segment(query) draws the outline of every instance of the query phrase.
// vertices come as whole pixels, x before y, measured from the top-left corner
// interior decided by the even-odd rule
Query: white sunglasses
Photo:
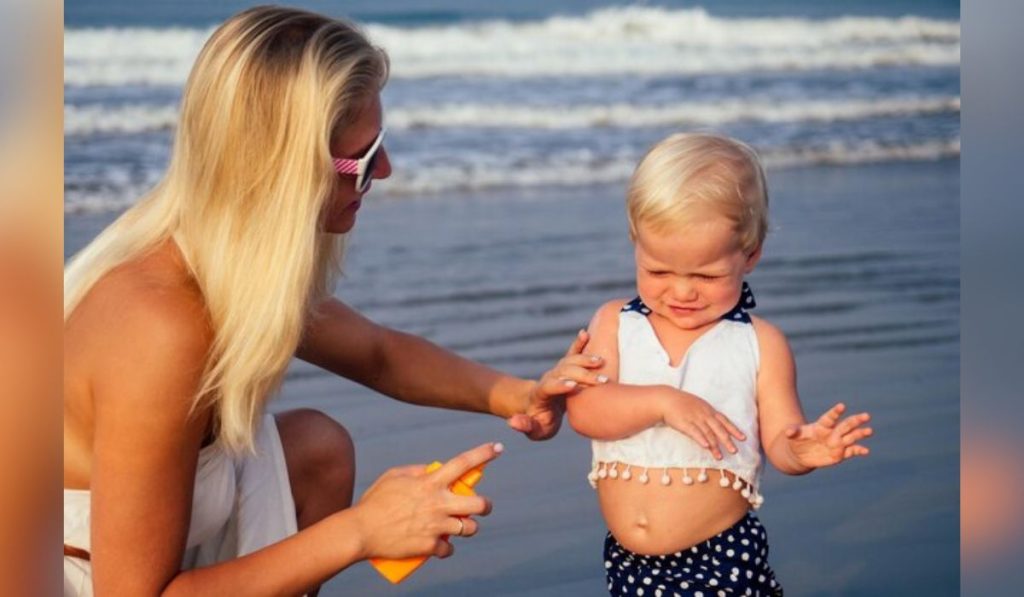
[[[372,145],[363,156],[357,159],[341,158],[333,158],[333,164],[336,171],[340,174],[355,176],[355,190],[361,193],[366,191],[372,180],[375,167],[386,129],[382,128]]]

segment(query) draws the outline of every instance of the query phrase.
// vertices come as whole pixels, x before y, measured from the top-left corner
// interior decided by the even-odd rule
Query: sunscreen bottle
[[[370,558],[370,563],[378,572],[393,584],[400,583],[422,565],[426,560],[428,556],[415,556],[410,558],[396,559]],[[473,487],[482,479],[484,464],[468,471],[450,486],[450,490],[457,495],[470,496],[476,495]],[[430,473],[440,468],[443,464],[436,461],[427,466],[426,472]],[[446,534],[442,539],[448,539]]]

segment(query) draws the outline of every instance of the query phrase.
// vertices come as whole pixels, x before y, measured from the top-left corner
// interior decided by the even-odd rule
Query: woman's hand
[[[603,361],[599,356],[583,354],[583,350],[589,340],[588,332],[581,330],[562,359],[530,387],[525,411],[507,418],[510,427],[525,434],[532,440],[544,440],[553,437],[559,430],[565,410],[565,397],[579,387],[588,386],[606,382],[608,378],[590,370],[602,367]]]
[[[856,443],[872,435],[873,431],[870,427],[861,427],[871,419],[869,413],[861,413],[839,420],[846,408],[844,404],[838,403],[814,422],[801,425],[791,425],[784,430],[784,436],[788,441],[788,446],[794,462],[808,469],[818,468],[837,464],[849,458],[869,455],[869,448]]]
[[[467,537],[476,534],[479,524],[469,516],[485,516],[491,512],[491,502],[483,496],[461,496],[450,492],[449,487],[467,472],[480,465],[495,459],[503,450],[502,444],[488,443],[458,455],[432,473],[426,473],[426,465],[414,465],[389,469],[364,494],[357,505],[353,507],[362,539],[362,557],[402,558],[429,555],[445,558],[453,554],[453,547],[442,537],[446,535]]]
[[[686,435],[710,451],[717,460],[722,458],[719,444],[724,445],[731,454],[737,452],[733,439],[743,441],[747,438],[727,417],[712,407],[709,403],[697,396],[687,392],[670,389],[661,406],[663,420],[666,425]]]

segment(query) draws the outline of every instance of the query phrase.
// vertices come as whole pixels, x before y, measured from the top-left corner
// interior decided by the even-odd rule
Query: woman
[[[375,325],[330,296],[345,234],[353,228],[361,200],[375,178],[387,178],[391,169],[383,139],[379,92],[387,77],[387,57],[350,25],[304,11],[262,6],[236,15],[216,30],[199,56],[185,88],[174,151],[165,179],[76,256],[65,272],[65,378],[64,403],[65,592],[152,594],[299,594],[310,590],[362,558],[452,554],[442,535],[474,535],[478,524],[469,516],[489,513],[489,502],[481,497],[456,497],[445,488],[467,470],[497,456],[501,446],[487,444],[460,455],[431,475],[413,466],[387,472],[351,507],[354,470],[353,445],[345,429],[323,414],[308,410],[265,416],[265,403],[278,387],[293,355],[406,402],[496,414],[533,439],[546,439],[559,430],[567,387],[595,382],[582,333],[561,362],[537,383],[507,376],[443,350],[419,338]]]

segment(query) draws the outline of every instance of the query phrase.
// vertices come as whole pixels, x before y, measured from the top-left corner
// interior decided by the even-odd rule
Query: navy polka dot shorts
[[[688,549],[672,554],[647,556],[634,553],[621,546],[611,533],[606,536],[604,554],[607,585],[611,595],[662,597],[716,597],[734,595],[767,596],[780,596],[784,593],[767,562],[768,548],[765,530],[753,512],[748,511],[745,517],[726,530]]]

